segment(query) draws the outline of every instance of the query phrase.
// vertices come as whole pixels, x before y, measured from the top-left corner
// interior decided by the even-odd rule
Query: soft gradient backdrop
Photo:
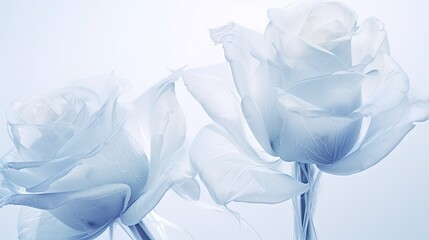
[[[266,8],[286,6],[289,0],[234,1],[230,0],[206,1],[194,0],[124,1],[103,0],[47,1],[0,0],[0,112],[4,113],[13,101],[50,91],[65,85],[71,80],[84,78],[113,71],[119,76],[133,82],[133,89],[121,100],[128,101],[168,74],[168,69],[175,69],[187,64],[188,68],[223,62],[223,52],[220,46],[214,46],[208,35],[208,29],[233,21],[262,32],[267,23]],[[316,213],[316,229],[321,240],[364,239],[372,240],[385,239],[429,239],[428,217],[429,213],[429,148],[429,122],[417,126],[385,160],[365,172],[346,177],[323,175]],[[427,65],[429,61],[429,33],[427,29],[429,4],[424,0],[344,0],[360,15],[359,22],[370,16],[375,16],[386,24],[392,55],[409,75],[412,87],[419,96],[429,97],[429,77]],[[157,208],[159,214],[188,230],[197,240],[226,239],[258,239],[246,224],[239,224],[232,215],[213,210],[209,207],[187,202],[170,191]],[[293,227],[291,202],[274,205],[231,204],[230,208],[237,212],[257,230],[262,238],[271,240],[292,239]],[[177,93],[187,117],[188,135],[191,139],[209,120],[201,108],[186,91],[180,82],[177,86]],[[8,206],[0,209],[0,239],[17,239],[16,230],[18,207]],[[5,118],[3,113],[0,118],[0,154],[4,153],[13,146],[7,135]],[[203,190],[202,201],[212,205],[207,193]],[[183,235],[173,231],[174,239],[182,239]]]

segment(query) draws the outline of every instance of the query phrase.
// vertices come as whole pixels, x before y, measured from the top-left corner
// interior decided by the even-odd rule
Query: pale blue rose
[[[229,67],[222,65],[188,71],[183,76],[188,89],[200,103],[216,124],[204,128],[195,139],[191,152],[192,161],[216,201],[223,204],[233,200],[252,202],[275,202],[295,195],[304,189],[294,182],[284,183],[274,177],[285,176],[272,169],[274,165],[262,160],[261,152],[283,160],[315,165],[324,172],[342,175],[351,174],[365,170],[380,161],[394,149],[417,122],[429,119],[429,102],[409,97],[409,85],[407,76],[396,62],[390,57],[388,43],[383,24],[374,18],[369,18],[357,25],[357,15],[346,5],[334,2],[299,1],[282,9],[269,9],[268,14],[270,21],[263,35],[233,23],[211,30],[213,42],[222,44]],[[259,145],[248,142],[254,137]],[[275,172],[274,176],[267,176],[270,171]],[[262,171],[265,164],[269,167]]]
[[[75,82],[69,87],[13,104],[7,114],[9,132],[15,146],[11,151],[1,158],[0,191],[0,206],[7,204],[23,205],[33,207],[22,210],[18,227],[19,239],[92,239],[100,234],[115,221],[122,217],[122,223],[128,225],[136,224],[155,207],[167,190],[172,187],[180,193],[187,194],[183,189],[194,187],[193,174],[186,163],[186,152],[183,146],[185,135],[185,119],[175,96],[174,85],[180,74],[176,72],[147,91],[130,104],[117,103],[118,97],[124,92],[126,84],[112,74]],[[189,197],[199,197],[194,194]],[[198,194],[198,189],[193,192]]]

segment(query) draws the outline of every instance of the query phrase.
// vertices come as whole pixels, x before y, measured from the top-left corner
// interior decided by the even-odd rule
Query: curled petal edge
[[[425,100],[418,100],[412,102],[409,107],[408,112],[402,119],[403,120],[393,126],[381,130],[372,136],[363,140],[362,144],[354,151],[344,158],[333,164],[329,165],[318,165],[319,169],[325,172],[338,175],[349,175],[357,173],[367,169],[375,165],[393,151],[395,148],[403,139],[415,126],[415,122],[422,122],[429,119],[429,101]]]

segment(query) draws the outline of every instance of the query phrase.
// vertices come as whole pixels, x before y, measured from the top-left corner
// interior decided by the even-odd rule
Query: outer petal
[[[186,199],[198,200],[200,195],[200,189],[198,183],[193,179],[196,174],[189,161],[188,155],[184,146],[171,157],[172,162],[167,166],[163,173],[152,186],[146,188],[141,197],[134,201],[130,206],[123,214],[121,218],[122,222],[127,225],[134,225],[141,221],[146,215],[150,213],[159,202],[167,191],[171,188],[178,194]]]
[[[186,125],[184,115],[176,98],[174,90],[174,83],[171,83],[169,87],[154,102],[154,108],[152,112],[150,129],[151,133],[151,144],[150,161],[149,178],[145,189],[150,189],[155,182],[169,169],[176,159],[174,158],[173,154],[178,151],[184,142],[186,131]]]
[[[230,67],[226,64],[222,64],[203,68],[186,71],[183,74],[182,78],[187,88],[194,98],[199,102],[210,117],[216,122],[222,125],[230,131],[234,131],[242,128],[240,109],[240,97],[235,88]]]
[[[129,226],[134,225],[141,221],[141,219],[145,217],[159,202],[167,191],[173,186],[173,181],[169,178],[163,177],[151,188],[145,192],[143,195],[130,205],[128,209],[124,212],[121,218],[122,223]]]
[[[257,140],[264,149],[266,151],[270,154],[275,156],[277,154],[273,151],[270,136],[269,136],[266,128],[266,124],[263,117],[254,100],[250,97],[247,97],[242,100],[241,105],[242,111],[245,118],[252,132]],[[278,125],[275,125],[270,127],[273,129]]]
[[[0,208],[5,205],[6,205],[8,200],[13,193],[7,183],[8,182],[5,182],[2,172],[0,172]]]
[[[129,140],[123,138],[123,133],[114,132],[108,139],[104,139],[104,144],[98,146],[87,154],[76,152],[78,153],[62,157],[52,159],[48,161],[30,161],[33,159],[22,159],[16,151],[12,151],[7,155],[3,157],[6,162],[2,167],[3,174],[11,181],[23,187],[28,191],[34,192],[46,190],[50,185],[52,183],[68,174],[83,159],[90,158],[95,155],[104,150],[104,145],[115,148],[118,141],[116,138],[120,138],[124,142]],[[126,150],[132,148],[132,146],[126,146]],[[114,137],[113,140],[110,138]]]
[[[21,161],[18,155],[15,151],[11,151],[7,157],[10,158],[14,157],[13,161],[3,164],[1,170],[3,175],[12,183],[20,186],[26,188],[27,191],[42,191],[47,189],[52,182],[66,175],[77,164],[80,159],[78,158],[70,157],[55,159],[47,162],[41,161]]]
[[[234,79],[235,85],[239,93],[242,98],[246,97],[250,94],[250,90],[252,75],[258,66],[261,60],[267,59],[269,49],[265,42],[262,34],[253,31],[245,28],[234,23],[228,23],[230,24],[214,29],[210,30],[210,32],[212,39],[215,43],[222,43],[225,51],[225,58],[229,61]]]
[[[391,109],[397,106],[407,98],[409,87],[408,77],[399,65],[388,55],[380,53],[372,63],[368,65],[365,70],[367,77],[363,84],[362,94],[363,92],[363,106],[355,111],[366,115],[373,116],[377,114]]]
[[[279,82],[279,79],[271,79],[271,76],[267,75],[260,71],[260,66],[266,66],[267,59],[270,54],[270,49],[263,39],[263,35],[247,29],[233,23],[231,23],[225,26],[211,30],[212,39],[217,43],[222,43],[224,47],[226,59],[230,62],[232,72],[235,85],[242,99],[241,106],[244,116],[248,124],[254,135],[264,150],[271,154],[274,154],[270,146],[270,137],[265,124],[270,124],[263,119],[268,117],[264,109],[253,98],[255,97],[254,93],[262,89],[254,89],[258,86],[264,86],[267,90],[275,81]],[[275,115],[271,115],[270,119],[274,119]]]
[[[244,148],[254,152],[253,147],[249,146],[247,139],[247,134],[245,128],[242,113],[241,115],[240,99],[233,82],[231,70],[227,65],[217,65],[201,69],[186,71],[183,75],[183,79],[188,89],[198,102],[202,105],[204,109],[213,120],[227,129]],[[263,122],[252,122],[251,128],[258,140],[269,153],[271,151]],[[250,123],[254,118],[246,113],[248,106],[246,105],[243,109],[246,116]],[[255,115],[256,106],[252,106],[250,111]],[[256,132],[254,128],[258,128],[261,132]],[[263,141],[261,136],[265,136]],[[254,126],[255,123],[259,126]]]
[[[12,152],[6,157],[11,161],[3,165],[3,173],[9,181],[24,187],[30,192],[51,191],[73,191],[110,183],[124,183],[130,186],[133,193],[132,200],[139,194],[146,182],[148,175],[148,161],[146,156],[141,147],[131,139],[129,134],[126,131],[122,130],[112,136],[110,140],[95,156],[84,159],[72,157],[48,161],[26,162],[19,161],[19,158],[12,158],[17,155]]]
[[[197,174],[190,160],[188,151],[189,149],[188,143],[185,143],[171,158],[174,159],[174,163],[170,165],[170,169],[167,169],[166,173],[171,179],[174,184],[172,188],[178,195],[186,199],[191,199],[195,201],[199,200],[200,194],[200,187],[197,181],[194,179]]]
[[[251,96],[244,98],[242,102],[242,111],[254,135],[266,152],[272,155],[276,156],[276,154],[272,148],[272,142],[277,140],[279,137],[279,129],[281,125],[282,119],[275,106],[276,96],[274,88],[284,86],[285,79],[281,71],[277,71],[277,69],[267,62],[261,62],[252,76],[252,92]]]
[[[360,132],[362,119],[359,117],[339,117],[333,116],[317,107],[293,95],[280,92],[279,97],[278,107],[283,116],[284,121],[280,130],[282,138],[274,144],[274,148],[282,159],[288,161],[294,161],[306,163],[326,164],[330,164],[339,160],[347,154],[355,144]]]
[[[373,61],[380,52],[384,53],[389,54],[389,47],[386,32],[382,23],[375,18],[368,18],[360,24],[352,39],[351,46],[352,56],[352,60],[353,66],[360,65],[366,65]]]
[[[180,196],[186,199],[190,199],[194,201],[198,201],[200,197],[200,187],[198,183],[195,179],[186,179],[181,181],[174,185],[173,185],[172,189]]]
[[[318,166],[322,171],[339,175],[347,175],[356,173],[364,170],[374,165],[380,161],[385,157],[399,144],[409,131],[413,129],[415,125],[412,123],[417,122],[426,121],[429,117],[429,101],[424,101],[418,100],[409,104],[407,111],[402,115],[402,119],[392,126],[390,123],[392,122],[391,118],[400,115],[397,113],[403,113],[403,108],[394,109],[387,113],[380,115],[376,121],[376,127],[370,125],[367,136],[363,139],[362,143],[358,149],[347,156],[343,159],[331,165]],[[386,122],[387,125],[381,126],[380,122]],[[378,127],[378,131],[370,128],[375,128]]]
[[[184,116],[175,96],[174,89],[174,82],[179,76],[181,72],[177,72],[171,76],[152,88],[136,100],[134,102],[134,107],[137,111],[136,118],[132,119],[136,124],[127,126],[132,131],[146,133],[146,140],[139,139],[147,143],[150,138],[150,158],[149,177],[141,196],[125,211],[122,217],[124,224],[131,225],[135,224],[141,220],[144,216],[152,210],[161,199],[164,194],[173,186],[176,181],[182,181],[186,176],[180,177],[183,169],[175,163],[180,159],[180,149],[184,142],[186,129]]]
[[[210,194],[215,202],[219,204],[226,204],[232,201],[240,202],[263,203],[277,203],[294,197],[308,190],[308,186],[297,181],[286,174],[275,169],[274,165],[260,165],[254,160],[258,156],[248,154],[239,147],[228,132],[221,128],[213,125],[210,125],[201,130],[194,141],[190,153],[191,159],[198,172],[200,177],[208,189]]]
[[[1,188],[0,189],[0,207],[1,207],[7,204],[7,200],[11,195],[11,194],[7,189]]]
[[[301,81],[288,87],[286,91],[328,112],[333,115],[340,116],[346,116],[356,109],[361,105],[361,87],[365,76],[354,72],[337,72],[330,75],[323,76]]]
[[[26,240],[52,240],[63,239],[65,240],[90,239],[91,236],[84,232],[78,231],[66,225],[56,218],[51,214],[47,211],[31,208],[22,208],[19,216],[18,225],[18,235],[19,239]]]
[[[8,199],[7,204],[23,205],[41,209],[49,210],[54,216],[69,227],[87,234],[92,234],[106,228],[111,222],[117,218],[127,205],[130,195],[130,188],[124,184],[109,184],[80,191],[51,193],[41,194],[17,194],[13,195]]]
[[[107,184],[122,183],[130,187],[131,191],[130,201],[133,201],[139,197],[147,181],[149,164],[148,160],[142,149],[130,136],[124,129],[114,136],[110,142],[96,155],[90,158],[83,160],[77,165],[65,176],[57,180],[50,185],[48,191],[52,192],[63,191],[73,191]]]
[[[189,157],[187,144],[184,144],[181,148],[176,151],[169,159],[170,162],[165,166],[162,173],[155,182],[154,181],[152,186],[146,184],[144,191],[139,194],[143,195],[136,201],[132,205],[124,214],[124,218],[127,222],[132,221],[126,219],[132,219],[134,225],[138,222],[149,212],[153,209],[170,187],[180,196],[186,199],[198,200],[200,196],[200,188],[198,184],[195,180],[196,173],[190,162]]]
[[[176,144],[171,147],[178,149],[183,142],[185,131],[185,123],[176,99],[174,93],[174,82],[180,77],[181,71],[176,71],[173,74],[152,87],[136,99],[133,102],[129,107],[130,114],[125,126],[128,132],[130,132],[139,145],[143,147],[145,153],[151,156],[153,155],[159,158],[159,152],[152,153],[152,142],[151,144],[152,133],[156,134],[155,130],[159,130],[162,132],[163,128],[174,123],[178,127],[176,130],[177,135],[173,135],[171,141]],[[172,117],[176,117],[178,119],[169,119]]]

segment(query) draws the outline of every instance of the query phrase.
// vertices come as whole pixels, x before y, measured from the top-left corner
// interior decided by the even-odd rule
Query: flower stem
[[[320,177],[320,172],[313,165],[302,163],[295,163],[294,170],[294,174],[296,179],[304,183],[309,184],[310,189],[293,200],[294,207],[295,227],[295,240],[317,240],[317,236],[315,230],[313,219],[317,194],[317,188]]]
[[[143,222],[141,222],[135,225],[129,227],[134,236],[136,240],[152,240],[154,239],[151,235],[147,228],[144,226]]]

